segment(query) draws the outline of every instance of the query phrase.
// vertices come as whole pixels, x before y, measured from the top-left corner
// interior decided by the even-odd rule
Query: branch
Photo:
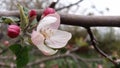
[[[86,29],[90,37],[92,44],[97,52],[102,55],[102,56],[106,58],[110,61],[116,66],[118,65],[117,61],[116,63],[115,60],[111,59],[113,58],[109,56],[102,51],[97,45],[96,39],[95,39],[91,30],[90,27],[86,27]]]
[[[65,6],[61,8],[55,9],[58,11],[63,10],[61,9],[69,8],[73,6],[78,4],[84,0],[79,0],[79,1],[73,4],[71,4],[67,6]]]
[[[54,8],[55,8],[56,4],[60,1],[58,0],[56,0],[52,2],[49,7]]]
[[[79,66],[79,61],[78,60],[74,54],[69,54],[69,55],[75,62],[77,66],[77,68],[81,68],[80,64]]]
[[[7,48],[3,49],[0,53],[0,55],[1,55],[9,50],[7,49],[9,48]]]
[[[39,60],[37,60],[34,62],[30,63],[26,66],[29,66],[27,67],[39,64],[43,62],[44,62],[57,59],[59,58],[63,58],[69,56],[68,54],[62,54],[60,55],[56,55],[49,57],[44,58]]]
[[[64,54],[54,55],[54,56],[43,58],[39,60],[37,60],[34,62],[29,63],[27,66],[29,67],[40,64],[41,63],[48,61],[62,58],[68,57],[72,58],[78,65],[78,60],[79,60],[83,62],[87,65],[87,64],[84,60],[84,59],[79,57],[78,59],[78,56],[75,55],[71,53],[67,54],[66,53]],[[79,64],[78,67],[80,68]]]
[[[82,58],[75,54],[71,53],[69,54],[61,54],[48,57],[43,58],[39,60],[37,60],[34,62],[29,63],[27,66],[27,67],[31,67],[35,65],[37,65],[44,62],[57,59],[70,57],[71,58],[75,61],[77,61],[76,65],[77,63],[79,67],[79,65],[78,61],[82,61],[86,66],[88,68],[90,68],[88,62],[91,62],[89,63],[94,62],[99,62],[103,60],[99,58],[94,59],[90,59]],[[11,67],[15,68],[16,66],[14,63],[8,64],[1,62],[0,61],[0,66],[5,67]],[[5,56],[0,56],[1,61],[2,60],[7,60],[5,59],[10,60],[15,60],[15,59],[12,55],[11,57]]]
[[[61,17],[61,22],[62,24],[71,25],[77,26],[92,27],[98,27],[96,26],[103,27],[105,26],[110,27],[120,27],[120,16],[83,16],[79,15],[69,14],[59,13]],[[15,16],[19,17],[19,12],[17,11],[0,11],[0,17],[3,16]],[[37,19],[38,18],[39,21],[41,15],[43,11],[41,10],[37,10],[38,15]]]
[[[0,67],[3,68],[15,68],[17,66],[13,63],[7,64],[6,63],[0,62]]]

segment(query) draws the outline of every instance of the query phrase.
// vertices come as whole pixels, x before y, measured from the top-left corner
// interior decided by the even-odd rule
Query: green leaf
[[[38,22],[36,18],[31,22],[31,26],[32,26],[38,23]]]
[[[23,6],[23,10],[26,17],[27,16],[29,15],[29,9],[24,7]]]
[[[29,61],[28,50],[27,46],[26,46],[22,48],[20,54],[22,54],[18,56],[16,60],[17,66],[17,68],[20,68],[26,65],[28,62]]]
[[[3,16],[0,18],[0,22],[6,23],[6,24],[10,23],[14,23],[20,20],[18,19],[20,18],[14,17],[9,17]]]
[[[29,21],[28,18],[28,9],[24,7],[19,4],[16,6],[18,6],[20,13],[20,17],[21,21],[20,25],[23,30],[26,26],[27,26]]]
[[[13,45],[12,45],[8,48],[17,56],[19,56],[20,50],[21,52],[22,46],[19,44],[15,44]]]
[[[29,60],[28,51],[28,47],[26,46],[23,47],[19,44],[15,44],[13,45],[12,45],[9,47],[11,51],[15,54],[17,58],[16,59],[17,68],[22,68],[23,67],[27,65],[25,64],[27,64]]]

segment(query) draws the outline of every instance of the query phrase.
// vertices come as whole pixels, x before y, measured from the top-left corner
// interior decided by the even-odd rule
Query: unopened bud
[[[37,14],[36,10],[32,9],[31,11],[30,9],[29,15],[30,17],[37,16]]]
[[[52,14],[56,12],[53,8],[46,8],[43,13],[44,17],[45,16],[49,14]]]
[[[8,30],[8,31],[7,35],[11,38],[15,38],[19,35],[20,31],[20,27],[16,25],[9,25]]]
[[[9,40],[8,42],[7,40],[2,43],[6,46],[10,45],[9,44]]]

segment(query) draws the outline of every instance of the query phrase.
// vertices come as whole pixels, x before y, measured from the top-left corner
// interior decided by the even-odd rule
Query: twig
[[[52,2],[49,7],[54,8],[55,8],[56,4],[60,1],[58,0],[56,0]]]
[[[76,5],[83,1],[84,0],[79,0],[79,1],[73,4],[71,4],[67,6],[65,6],[61,8],[56,9],[56,11],[59,11],[63,9],[68,8],[72,6]]]
[[[72,49],[71,48],[70,52],[74,52],[78,50],[80,47],[76,47]]]
[[[78,56],[72,53],[66,54],[65,52],[65,54],[53,55],[55,56],[47,57],[43,58],[39,60],[38,59],[34,62],[28,63],[27,67],[31,67],[32,66],[37,65],[44,62],[57,59],[70,57],[71,58],[77,63],[75,64],[79,64],[77,66],[79,67],[77,68],[81,68],[78,61],[79,60],[86,64],[87,68],[89,68],[89,64],[88,66],[87,61],[92,61],[92,59],[85,59],[81,58]],[[93,61],[102,61],[100,60],[94,60],[93,58]]]
[[[118,65],[118,63],[114,61],[111,57],[104,53],[96,44],[96,39],[95,39],[91,30],[90,27],[85,27],[90,37],[92,44],[97,52],[106,58],[110,61],[116,66]]]
[[[1,55],[9,50],[7,49],[9,48],[7,48],[3,49],[0,53],[0,55]]]
[[[65,62],[66,64],[67,62],[67,68],[70,68],[71,66],[71,65],[68,60],[70,59],[67,59],[67,57],[64,58]]]
[[[89,59],[84,60],[86,59],[84,59],[79,57],[78,55],[74,54],[73,54],[77,59],[81,61],[85,64],[86,64],[87,68],[90,68],[89,64],[87,62],[89,61],[85,61]]]
[[[54,59],[54,60],[59,58],[63,58],[69,56],[68,54],[59,54],[61,55],[57,55],[49,57],[44,58],[40,60],[36,60],[35,62],[30,63],[27,65],[28,67],[31,66],[42,63],[43,62],[49,61]]]
[[[7,64],[6,63],[0,62],[0,67],[3,68],[15,68],[17,66],[13,63]]]
[[[71,53],[72,54],[61,54],[48,57],[43,58],[39,60],[37,60],[34,62],[29,63],[27,66],[27,67],[31,67],[38,64],[48,61],[57,59],[70,57],[71,58],[74,60],[73,57],[74,55],[75,60],[76,58],[78,62],[79,60],[83,62],[87,67],[88,68],[90,68],[88,64],[88,62],[99,62],[103,60],[101,59],[90,59],[82,58],[75,54]],[[0,66],[6,67],[10,67],[13,66],[11,67],[16,68],[16,65],[13,63],[9,64],[1,63],[0,61]],[[2,57],[1,59],[13,59],[14,61],[14,58],[10,57],[12,58],[8,57],[5,57],[7,58]],[[11,64],[12,64],[12,65],[11,66]]]
[[[78,50],[79,48],[80,47],[76,47],[70,50],[68,50],[67,49],[66,54],[69,54]]]
[[[0,60],[3,60],[10,59],[14,60],[14,56],[0,56]]]
[[[75,62],[77,66],[77,68],[81,68],[81,65],[80,67],[79,62],[77,58],[75,58],[77,57],[72,54],[69,54],[70,57],[71,55],[71,57]]]

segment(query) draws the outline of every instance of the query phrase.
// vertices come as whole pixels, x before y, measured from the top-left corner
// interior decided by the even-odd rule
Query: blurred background
[[[69,42],[66,47],[60,50],[56,55],[47,57],[42,54],[38,49],[32,46],[31,45],[30,57],[30,61],[28,61],[32,64],[27,68],[110,68],[112,65],[113,64],[107,61],[107,60],[97,53],[91,45],[90,39],[85,29],[81,27],[76,26],[64,25],[62,23],[59,29],[67,31],[72,33],[73,37],[72,38]],[[120,1],[118,0],[58,0],[57,5],[56,3],[55,9],[59,12],[68,14],[83,15],[96,16],[94,15],[105,16],[110,16],[114,15],[115,16],[119,16],[120,14],[120,10],[118,6],[120,6]],[[102,50],[109,55],[113,56],[117,58],[120,58],[120,33],[119,28],[115,27],[92,27],[92,30],[96,38],[99,43],[98,45],[100,48]],[[54,0],[0,0],[0,11],[17,10],[16,4],[19,3],[23,6],[24,6],[30,9],[44,9],[48,7],[53,1]],[[8,50],[8,51],[1,55],[0,56],[0,68],[15,68],[15,58],[16,58],[11,51]],[[1,51],[7,47],[3,45],[5,40],[9,40],[9,39],[6,35],[6,27],[1,24],[0,25],[0,51]],[[71,54],[69,56],[65,56],[63,55],[67,53]],[[58,57],[61,55],[63,57]]]

